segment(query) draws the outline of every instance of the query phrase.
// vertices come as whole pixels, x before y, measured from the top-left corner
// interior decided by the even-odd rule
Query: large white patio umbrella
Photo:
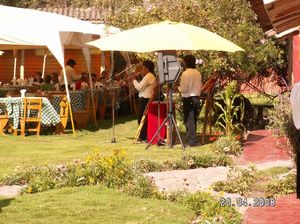
[[[88,43],[87,44],[94,46],[103,50],[121,51],[142,52],[147,52],[167,50],[211,50],[231,52],[240,51],[244,51],[243,49],[226,39],[203,28],[183,23],[177,22],[166,21],[157,23],[136,28],[128,30],[102,38]]]
[[[73,18],[61,15],[34,10],[4,6],[0,5],[0,49],[22,49],[44,47],[48,48],[62,67],[64,76],[64,80],[67,86],[64,56],[64,47],[74,47],[83,48],[85,59],[87,64],[87,68],[90,74],[90,57],[87,46],[83,44],[88,41],[92,40],[92,35],[100,35],[104,34],[103,30],[99,29],[99,26]],[[67,96],[70,104],[70,98],[68,88],[66,88]]]

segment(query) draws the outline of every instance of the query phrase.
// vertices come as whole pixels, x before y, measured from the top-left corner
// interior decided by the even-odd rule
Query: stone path
[[[1,186],[0,189],[0,196],[9,198],[13,198],[18,196],[20,195],[22,190],[25,186],[14,185],[12,186]]]

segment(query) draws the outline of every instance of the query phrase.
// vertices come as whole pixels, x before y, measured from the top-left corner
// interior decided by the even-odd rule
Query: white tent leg
[[[47,55],[45,50],[44,54],[43,63],[42,77],[43,79],[45,75],[45,68]]]
[[[94,97],[94,90],[92,81],[91,72],[91,61],[89,48],[82,48],[82,49],[84,56],[86,64],[88,71],[90,84],[91,94],[92,104],[94,119],[95,125],[97,129],[98,127],[98,125],[96,117],[96,111]]]

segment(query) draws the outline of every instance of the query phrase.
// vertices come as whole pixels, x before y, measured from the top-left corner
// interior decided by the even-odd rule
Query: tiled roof
[[[55,13],[76,18],[83,20],[88,21],[95,23],[103,23],[104,19],[104,15],[103,10],[94,7],[90,8],[71,8],[73,7],[67,8],[61,8],[51,7],[48,7],[44,8],[37,8],[37,10],[48,12]]]

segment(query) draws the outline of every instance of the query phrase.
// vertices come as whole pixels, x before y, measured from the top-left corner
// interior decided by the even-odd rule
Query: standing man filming
[[[202,84],[202,78],[200,72],[196,68],[196,58],[192,55],[186,55],[183,59],[186,66],[186,70],[182,74],[179,88],[178,88],[182,95],[183,99],[184,124],[186,128],[186,138],[187,144],[191,147],[198,146],[197,135],[196,137],[197,119],[200,111],[200,102],[199,97],[201,92]]]
[[[138,123],[139,125],[141,121],[145,110],[150,99],[152,98],[155,85],[155,82],[156,78],[154,74],[154,63],[151,61],[147,60],[143,62],[142,70],[142,74],[143,78],[139,83],[135,78],[137,77],[134,77],[133,84],[135,88],[139,91],[139,106],[138,119]],[[147,114],[145,120],[145,121],[140,134],[140,141],[147,141]]]

